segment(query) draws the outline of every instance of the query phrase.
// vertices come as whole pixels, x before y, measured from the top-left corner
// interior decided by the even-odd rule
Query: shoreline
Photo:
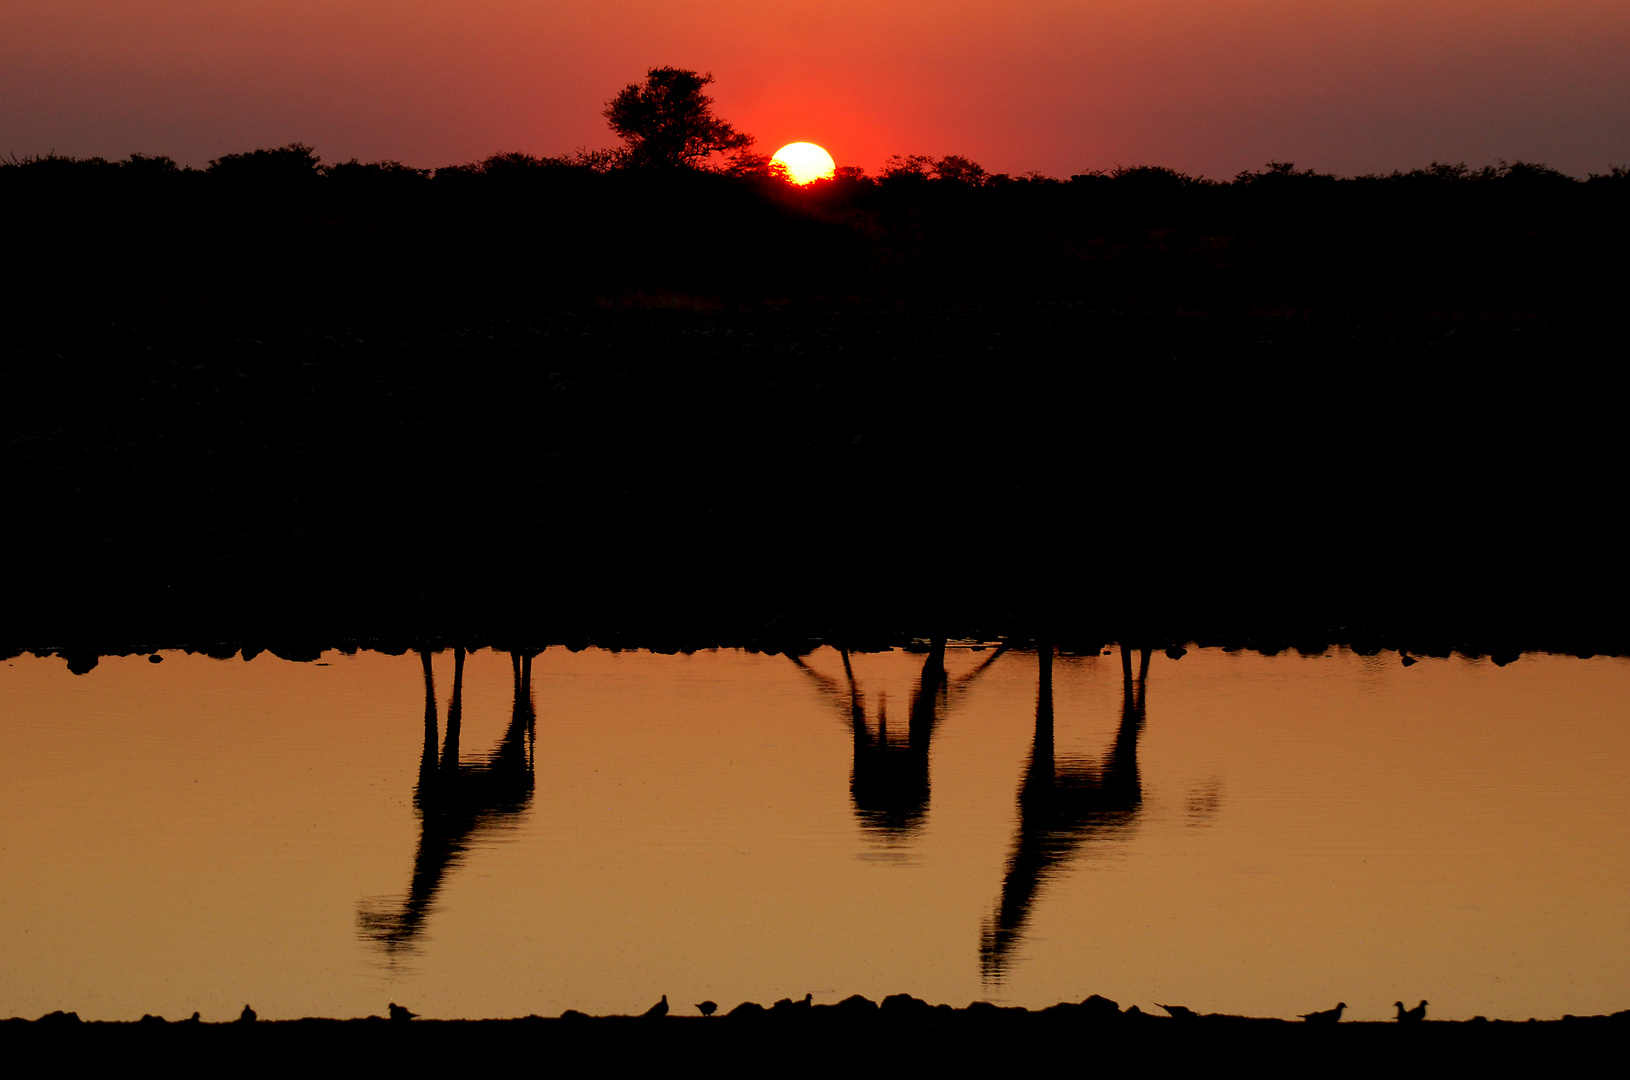
[[[782,999],[769,1006],[749,1000],[710,1016],[691,1013],[694,1006],[666,1003],[667,1012],[591,1014],[568,1008],[557,1016],[528,1015],[515,1017],[451,1018],[360,1016],[350,1018],[313,1016],[276,1020],[254,1016],[207,1022],[196,1012],[191,1019],[172,1020],[150,1013],[137,1020],[82,1020],[76,1012],[56,1010],[32,1020],[17,1016],[0,1019],[0,1026],[60,1027],[227,1028],[246,1030],[281,1025],[389,1025],[393,1028],[470,1025],[617,1023],[625,1022],[731,1024],[838,1022],[852,1024],[907,1021],[924,1024],[1034,1020],[1102,1025],[1154,1023],[1179,1025],[1288,1026],[1300,1029],[1373,1028],[1412,1030],[1424,1027],[1483,1027],[1612,1023],[1630,1026],[1630,1008],[1609,1013],[1515,1020],[1477,1015],[1464,1019],[1427,1018],[1414,1021],[1332,1020],[1255,1016],[1226,1013],[1195,1013],[1181,1017],[1145,1010],[1134,1002],[1123,1009],[1118,1002],[1095,993],[1078,1002],[1065,1001],[1037,1008],[978,1000],[959,1008],[946,1003],[934,1004],[904,992],[875,1001],[856,993],[831,1004]]]
[[[1082,1056],[1097,1066],[1208,1067],[1225,1060],[1251,1060],[1260,1071],[1272,1073],[1310,1068],[1345,1073],[1385,1068],[1409,1073],[1468,1068],[1553,1067],[1620,1048],[1630,1028],[1630,1009],[1609,1015],[1525,1021],[1485,1020],[1316,1024],[1281,1019],[1215,1015],[1179,1020],[1126,1009],[1098,997],[1039,1010],[976,1004],[959,1010],[897,995],[879,1005],[862,999],[805,1008],[789,1003],[721,1016],[588,1016],[570,1011],[557,1018],[391,1021],[380,1017],[241,1022],[77,1022],[58,1014],[38,1020],[0,1020],[0,1052],[18,1061],[49,1053],[82,1065],[115,1064],[152,1056],[181,1072],[215,1069],[229,1060],[238,1071],[267,1074],[289,1068],[450,1067],[474,1062],[611,1068],[654,1067],[694,1060],[731,1074],[770,1068],[802,1075],[838,1068],[869,1073],[930,1065],[985,1069],[1079,1064]]]
[[[858,642],[849,637],[787,636],[766,638],[685,640],[637,635],[602,638],[519,636],[418,640],[403,638],[363,639],[347,638],[247,644],[235,642],[123,642],[96,647],[37,643],[25,646],[0,644],[0,662],[24,656],[61,659],[75,676],[89,674],[104,659],[146,656],[156,664],[166,652],[248,662],[263,654],[294,663],[311,663],[332,652],[347,656],[368,651],[396,657],[421,648],[436,653],[457,647],[471,653],[489,649],[537,656],[554,647],[576,652],[597,649],[671,655],[720,650],[802,657],[826,647],[862,654],[901,650],[921,654],[930,650],[929,639],[906,634],[873,634]],[[1251,652],[1270,658],[1291,651],[1309,658],[1344,649],[1365,658],[1393,652],[1406,667],[1422,659],[1487,661],[1502,668],[1529,656],[1564,656],[1585,660],[1602,657],[1618,659],[1630,654],[1619,641],[1603,642],[1600,650],[1576,644],[1567,648],[1520,648],[1496,645],[1488,648],[1465,645],[1448,648],[1429,641],[1417,648],[1395,637],[1385,642],[1335,638],[1313,642],[1304,638],[1293,645],[1250,638],[1215,637],[1207,640],[1128,639],[1127,647],[1163,651],[1174,660],[1196,649]],[[1060,655],[1094,655],[1124,643],[1102,634],[1084,637],[1055,635],[1053,642]],[[1036,649],[1038,640],[1025,636],[951,639],[953,649],[966,640],[980,640],[979,648]]]

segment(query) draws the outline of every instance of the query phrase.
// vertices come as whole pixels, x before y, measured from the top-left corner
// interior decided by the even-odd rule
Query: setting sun
[[[819,179],[833,177],[835,170],[835,161],[824,148],[810,142],[797,142],[784,146],[773,155],[772,160],[780,162],[786,167],[789,178],[796,184],[804,185]]]

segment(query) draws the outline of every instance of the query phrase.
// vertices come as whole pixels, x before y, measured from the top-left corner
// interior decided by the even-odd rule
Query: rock
[[[915,1015],[929,1012],[930,1007],[926,1001],[904,993],[886,996],[880,1006],[880,1011],[885,1014],[906,1015]]]
[[[1119,1003],[1096,994],[1092,994],[1080,1004],[1084,1014],[1092,1018],[1118,1017],[1120,1013]]]
[[[861,995],[854,994],[835,1004],[833,1008],[845,1014],[866,1015],[875,1014],[879,1008],[877,1004]]]

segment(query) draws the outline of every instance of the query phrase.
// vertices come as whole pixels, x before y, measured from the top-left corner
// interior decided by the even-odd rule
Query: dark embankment
[[[450,639],[687,647],[976,632],[1281,647],[1406,647],[1423,653],[1626,652],[1629,588],[1621,525],[1624,332],[1612,314],[1627,282],[1626,180],[1579,182],[1531,168],[1344,181],[1278,171],[1211,186],[1155,170],[1057,183],[847,182],[804,193],[714,175],[664,179],[511,161],[428,175],[360,166],[323,172],[298,154],[193,174],[150,163],[37,162],[0,169],[6,205],[27,208],[6,301],[2,646],[88,653],[159,647],[273,646],[297,655],[328,645]]]
[[[1523,1023],[1486,1022],[1398,1024],[1350,1023],[1321,1027],[1285,1021],[1222,1017],[1177,1021],[1137,1014],[1096,1014],[1077,1005],[1040,1011],[976,1008],[922,1007],[914,1009],[819,1007],[801,1014],[650,1019],[625,1017],[393,1023],[386,1020],[259,1022],[249,1024],[0,1022],[0,1052],[9,1062],[49,1061],[89,1068],[160,1061],[168,1071],[267,1074],[317,1067],[326,1072],[384,1072],[466,1068],[474,1064],[535,1070],[706,1067],[711,1073],[896,1074],[924,1068],[955,1067],[958,1074],[993,1075],[1035,1067],[1130,1069],[1160,1075],[1176,1069],[1208,1071],[1248,1062],[1253,1072],[1340,1075],[1435,1075],[1494,1069],[1500,1073],[1573,1071],[1613,1058],[1630,1028],[1628,1015]]]

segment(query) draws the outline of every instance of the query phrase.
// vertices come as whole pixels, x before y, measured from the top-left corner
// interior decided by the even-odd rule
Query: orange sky
[[[0,153],[168,154],[196,166],[224,152],[305,140],[327,160],[392,157],[430,167],[515,149],[551,155],[613,142],[599,109],[617,89],[659,63],[714,71],[720,114],[758,137],[763,151],[804,138],[828,146],[840,163],[874,169],[889,153],[967,154],[994,170],[1058,174],[1144,162],[1222,177],[1275,158],[1345,174],[1414,166],[1433,160],[1537,159],[1579,175],[1630,162],[1630,9],[1625,0],[795,0],[770,5],[739,0],[132,0],[10,0],[0,8]]]

